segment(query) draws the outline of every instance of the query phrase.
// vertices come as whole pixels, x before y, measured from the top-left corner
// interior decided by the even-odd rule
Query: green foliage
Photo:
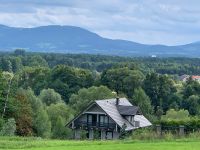
[[[40,94],[39,97],[43,103],[47,105],[48,106],[52,104],[62,103],[63,102],[60,94],[56,92],[54,91],[56,90],[50,89],[43,89]]]
[[[47,111],[50,121],[51,119],[52,128],[54,127],[57,121],[58,116],[59,117],[63,117],[61,118],[64,119],[65,122],[70,121],[68,120],[72,119],[73,115],[72,117],[72,110],[69,106],[64,103],[60,103],[56,104],[51,104],[51,105],[47,107]]]
[[[31,89],[27,89],[29,90],[26,90],[26,94],[28,98],[29,103],[31,104],[32,112],[32,126],[34,133],[34,134],[38,136],[39,135],[38,126],[40,126],[40,124],[38,124],[37,119],[40,113],[44,108],[42,101],[37,97],[36,97],[34,93]]]
[[[14,55],[19,56],[24,56],[26,52],[24,49],[17,49],[14,51]]]
[[[58,139],[62,139],[71,138],[73,134],[71,130],[64,125],[66,125],[66,121],[63,117],[59,116],[58,116],[55,124],[52,130],[52,137]]]
[[[200,91],[200,83],[191,79],[190,77],[188,81],[187,81],[183,91],[183,94],[184,98],[187,98],[192,95],[199,95]]]
[[[188,122],[183,121],[186,119],[176,120],[172,119],[166,121],[163,116],[168,110],[173,109],[176,111],[183,109],[188,111],[191,116],[200,116],[200,84],[190,78],[186,83],[179,81],[179,75],[187,74],[192,75],[196,75],[200,74],[200,59],[184,58],[129,58],[93,55],[56,54],[34,53],[25,52],[24,50],[17,50],[13,53],[1,53],[0,58],[0,114],[2,115],[5,105],[6,97],[8,98],[4,119],[15,118],[16,121],[17,135],[31,135],[45,137],[64,138],[68,138],[71,133],[67,129],[62,131],[61,124],[66,123],[72,118],[75,113],[79,112],[96,99],[103,99],[117,97],[113,90],[126,97],[133,98],[132,102],[140,107],[144,115],[150,119],[155,115],[160,119],[162,116],[162,120],[163,125],[174,125],[176,126],[184,124],[189,131],[196,130],[200,127],[198,122],[198,117],[191,117]],[[10,85],[10,92],[8,92],[9,80],[13,71],[12,83]],[[0,123],[0,129],[2,125],[5,123]],[[171,137],[170,134],[165,136]],[[47,127],[47,131],[43,131]],[[152,112],[152,106],[154,110]],[[106,85],[106,87],[101,85]]]
[[[189,114],[190,113],[186,110],[184,110],[182,109],[177,111],[173,109],[171,109],[167,111],[165,116],[164,114],[161,119],[161,120],[168,121],[172,120],[177,121],[182,120],[186,121],[190,119]]]
[[[51,80],[54,82],[50,83],[50,87],[54,89],[61,94],[63,99],[68,103],[69,98],[71,95],[72,94],[76,92],[80,89],[84,87],[86,88],[92,86],[94,80],[93,79],[92,74],[90,71],[76,68],[71,67],[63,65],[60,65],[53,68],[51,75]]]
[[[15,98],[16,112],[14,115],[15,117],[17,127],[17,131],[16,131],[18,135],[24,136],[28,136],[32,135],[33,131],[32,126],[33,117],[32,119],[32,110],[31,105],[26,94],[26,90],[22,89],[19,89],[16,94]]]
[[[191,115],[200,115],[200,97],[197,95],[193,95],[189,96],[186,100],[183,101],[183,107],[188,110]]]
[[[48,82],[47,80],[50,75],[50,70],[49,68],[39,67],[26,67],[23,69],[17,74],[19,77],[18,81],[19,87],[21,87],[25,89],[31,88],[37,95],[41,92],[40,91],[48,86]]]
[[[8,119],[8,120],[2,127],[1,132],[0,130],[0,135],[5,136],[14,136],[16,131],[16,123],[14,118],[12,118]]]
[[[152,74],[147,74],[146,79],[144,81],[144,89],[146,93],[150,98],[152,102],[152,104],[155,108],[156,112],[158,107],[158,106],[164,110],[164,112],[169,109],[167,108],[169,107],[168,103],[170,100],[170,96],[176,92],[176,90],[175,85],[173,81],[169,76],[165,75],[159,75],[155,73],[150,73]]]
[[[31,57],[30,58],[28,62],[27,61],[28,65],[29,66],[34,67],[32,66],[37,67],[35,66],[40,67],[47,67],[48,65],[48,64],[45,59],[44,59],[39,55],[35,55]]]
[[[86,140],[87,138],[87,131],[83,130],[80,130],[80,139],[82,140]]]
[[[153,108],[151,104],[150,98],[149,98],[141,87],[139,88],[134,90],[133,97],[133,98],[132,102],[137,106],[139,106],[144,115],[148,117],[153,114]]]
[[[128,132],[126,130],[127,127],[126,124],[123,124],[121,131],[120,129],[120,134],[119,138],[121,139],[125,139],[126,135],[127,137]]]
[[[200,119],[196,117],[189,117],[191,118],[184,120],[186,119],[180,120],[181,119],[177,120],[179,119],[175,120],[171,120],[173,119],[169,120],[169,119],[167,120],[164,119],[156,123],[162,124],[161,125],[164,131],[165,130],[171,129],[172,126],[174,129],[178,128],[178,127],[183,125],[185,129],[186,132],[189,133],[199,131],[200,125]]]
[[[144,78],[144,75],[138,70],[132,70],[127,67],[122,67],[124,68],[119,68],[109,69],[103,72],[102,75],[101,80],[103,84],[114,90],[115,90],[118,94],[120,91],[125,93],[129,97],[131,97],[134,90],[136,88],[140,86],[141,86],[142,82]]]
[[[35,122],[36,125],[37,135],[44,138],[47,138],[51,136],[51,123],[50,121],[46,110],[41,110],[37,115]]]
[[[95,86],[88,88],[89,89],[84,88],[78,91],[78,94],[73,94],[70,98],[69,104],[73,107],[76,112],[80,112],[81,111],[92,102],[95,100],[106,99],[116,97],[115,92],[114,94],[111,90],[104,86],[96,87]]]
[[[131,139],[138,140],[151,140],[160,139],[160,136],[155,132],[151,129],[137,129],[139,130],[135,130],[132,132]]]
[[[0,118],[0,132],[2,128],[5,123],[4,119]]]
[[[101,138],[101,133],[100,132],[102,131],[97,130],[93,130],[94,138],[96,140],[100,140]]]

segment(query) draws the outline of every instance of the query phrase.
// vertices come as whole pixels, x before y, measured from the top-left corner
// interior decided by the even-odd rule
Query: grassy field
[[[23,138],[15,137],[11,138],[5,137],[0,137],[0,149],[17,149],[22,150],[20,149],[41,150],[199,150],[200,148],[200,141],[198,140],[194,140],[188,139],[172,141],[144,141],[146,142],[138,141],[132,141],[128,140],[124,141],[68,141],[62,140],[64,141],[58,140],[44,140],[37,138]]]

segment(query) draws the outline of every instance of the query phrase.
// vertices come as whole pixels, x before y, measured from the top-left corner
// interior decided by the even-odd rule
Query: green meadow
[[[200,148],[200,140],[185,139],[175,140],[163,141],[165,140],[145,141],[135,141],[131,140],[117,141],[83,141],[51,140],[46,140],[38,138],[27,138],[11,137],[13,138],[7,137],[0,137],[0,149],[4,149],[11,150],[13,149],[18,150],[24,150],[28,149],[33,150],[199,150]]]

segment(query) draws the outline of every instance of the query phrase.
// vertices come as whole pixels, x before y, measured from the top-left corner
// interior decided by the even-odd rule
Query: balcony
[[[74,124],[75,127],[92,128],[107,129],[115,129],[116,128],[116,124],[114,123],[106,123],[94,122],[80,121],[75,121]]]

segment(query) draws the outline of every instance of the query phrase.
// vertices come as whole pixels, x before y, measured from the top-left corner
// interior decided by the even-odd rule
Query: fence
[[[180,136],[184,136],[186,134],[185,130],[185,126],[184,125],[174,126],[165,126],[158,125],[154,126],[156,127],[156,133],[161,136],[162,136],[162,133],[167,131],[168,133],[169,131],[175,134],[178,134]]]

